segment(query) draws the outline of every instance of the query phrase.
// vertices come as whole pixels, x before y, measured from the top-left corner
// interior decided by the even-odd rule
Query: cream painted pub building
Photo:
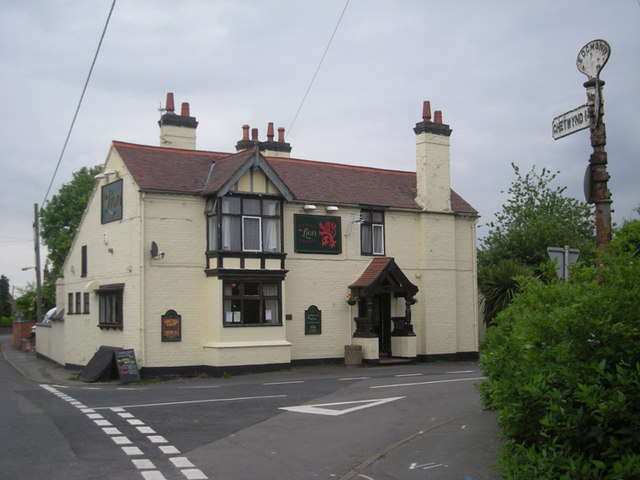
[[[476,265],[476,211],[450,188],[450,130],[437,110],[432,121],[429,102],[423,102],[423,120],[416,124],[416,172],[407,172],[291,158],[282,127],[276,134],[269,123],[266,140],[259,140],[257,130],[245,125],[234,154],[195,150],[197,122],[184,102],[180,115],[173,110],[173,94],[167,94],[166,112],[160,118],[160,147],[113,141],[56,286],[58,318],[49,325],[37,327],[37,354],[73,369],[87,365],[101,345],[134,350],[142,376],[235,372],[282,368],[295,364],[343,360],[346,345],[361,345],[364,363],[375,364],[395,359],[419,360],[473,358],[478,348]]]

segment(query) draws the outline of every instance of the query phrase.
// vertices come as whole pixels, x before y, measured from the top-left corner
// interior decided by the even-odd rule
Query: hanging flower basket
[[[353,295],[354,294],[349,293],[347,297],[346,302],[350,305],[355,305],[358,301],[359,300],[358,297]]]

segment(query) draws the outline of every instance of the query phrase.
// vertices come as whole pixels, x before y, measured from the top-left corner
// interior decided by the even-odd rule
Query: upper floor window
[[[364,255],[385,255],[384,240],[384,213],[381,211],[366,209],[361,210],[361,253]]]
[[[281,229],[282,209],[280,200],[250,197],[231,196],[220,198],[210,210],[208,220],[209,250],[257,252],[281,252]]]
[[[87,273],[88,269],[87,264],[88,261],[87,256],[87,247],[88,246],[84,245],[81,248],[81,277],[87,277]]]

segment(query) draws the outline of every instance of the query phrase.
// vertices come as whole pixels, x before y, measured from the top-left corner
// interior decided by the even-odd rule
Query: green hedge
[[[572,282],[545,284],[535,279],[522,279],[522,291],[513,304],[496,318],[497,327],[490,328],[481,347],[480,361],[483,372],[488,378],[479,388],[485,405],[497,409],[499,426],[506,442],[498,457],[498,464],[504,479],[623,479],[640,478],[640,258],[625,254],[607,259],[607,267],[599,270],[584,268],[572,272]]]
[[[10,327],[12,326],[13,318],[11,317],[0,317],[0,327]]]

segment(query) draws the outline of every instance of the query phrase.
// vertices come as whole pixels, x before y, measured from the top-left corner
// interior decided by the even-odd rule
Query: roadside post
[[[569,265],[576,263],[580,253],[579,249],[573,249],[566,245],[562,248],[558,247],[548,247],[547,249],[550,259],[555,262],[557,275],[560,280],[569,281]]]
[[[576,63],[578,70],[587,76],[588,80],[582,85],[586,88],[587,104],[555,118],[552,124],[552,135],[555,140],[589,127],[590,133],[590,140],[593,150],[585,173],[584,186],[585,198],[588,204],[595,204],[596,244],[599,253],[604,253],[608,251],[608,244],[611,239],[611,195],[607,183],[610,178],[606,168],[608,161],[605,149],[606,141],[606,135],[605,126],[602,120],[604,112],[604,102],[602,98],[602,88],[605,83],[599,77],[601,71],[608,60],[612,49],[606,41],[599,39],[588,43],[579,52]],[[601,260],[598,256],[597,267],[601,266]]]

